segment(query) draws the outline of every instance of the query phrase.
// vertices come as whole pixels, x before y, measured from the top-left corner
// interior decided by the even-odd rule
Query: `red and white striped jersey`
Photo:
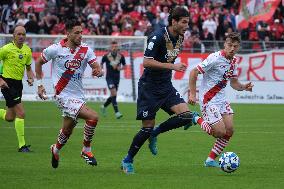
[[[209,55],[203,62],[197,65],[197,69],[203,74],[203,78],[199,90],[199,97],[200,103],[205,104],[209,102],[217,103],[224,102],[226,99],[225,92],[225,88],[229,79],[232,78],[237,77],[237,68],[236,57],[234,57],[231,61],[225,58],[225,52],[223,51],[219,51]]]
[[[83,74],[86,68],[87,64],[92,65],[90,64],[96,63],[96,57],[94,51],[90,47],[83,43],[74,50],[71,49],[66,46],[67,39],[63,39],[63,40],[44,49],[41,55],[43,60],[46,62],[51,61],[52,67],[52,78],[55,91],[56,95],[74,97],[83,99],[84,97],[82,80]]]

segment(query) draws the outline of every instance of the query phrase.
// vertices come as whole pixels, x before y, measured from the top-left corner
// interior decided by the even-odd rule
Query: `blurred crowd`
[[[161,27],[168,25],[168,18],[170,9],[175,6],[183,6],[189,10],[190,14],[190,23],[188,32],[185,35],[185,47],[191,47],[195,45],[199,50],[203,48],[208,49],[214,40],[223,40],[225,35],[233,31],[238,31],[237,26],[237,18],[239,10],[239,0],[24,0],[1,0],[0,5],[1,20],[0,21],[0,33],[11,33],[12,29],[15,25],[24,25],[28,34],[49,34],[54,35],[61,34],[65,34],[65,29],[64,24],[67,19],[75,16],[82,22],[83,32],[84,35],[101,35],[124,36],[146,36],[154,30]],[[240,31],[243,40],[252,41],[284,41],[284,8],[281,3],[272,17],[268,22],[259,22],[252,24],[246,29]]]

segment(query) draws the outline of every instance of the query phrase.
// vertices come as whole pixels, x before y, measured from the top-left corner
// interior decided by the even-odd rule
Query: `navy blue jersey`
[[[114,69],[114,67],[123,65],[124,67],[125,63],[126,65],[125,58],[122,54],[118,53],[117,54],[116,56],[113,56],[110,51],[109,53],[104,55],[101,62],[102,66],[105,62],[106,66],[106,79],[119,79],[120,75],[120,71],[116,69]]]
[[[160,29],[153,32],[149,37],[147,43],[147,47],[144,54],[144,58],[153,58],[153,59],[162,63],[174,63],[174,62],[181,50],[182,45],[183,41],[183,36],[173,37],[168,31],[167,27],[163,27],[165,28],[160,28]],[[169,83],[171,82],[172,72],[172,70],[164,69],[159,69],[145,68],[144,71],[143,75],[141,76],[141,80],[145,82],[150,82],[154,84],[158,84],[159,85]]]

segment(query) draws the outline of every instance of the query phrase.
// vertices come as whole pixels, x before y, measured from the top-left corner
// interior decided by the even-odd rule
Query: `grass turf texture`
[[[50,163],[51,157],[49,148],[55,141],[62,122],[60,113],[53,102],[24,102],[26,112],[25,127],[26,143],[32,145],[33,153],[18,153],[16,135],[13,123],[0,121],[0,188],[6,189],[19,188],[24,189],[43,188],[119,188],[128,189],[139,188],[143,189],[152,188],[196,188],[201,189],[228,188],[232,189],[239,188],[266,188],[284,188],[284,149],[284,119],[283,115],[284,105],[248,105],[232,104],[235,114],[234,120],[235,128],[235,134],[229,145],[225,150],[237,153],[240,158],[241,164],[238,170],[230,175],[216,168],[205,168],[203,164],[215,140],[202,131],[198,125],[184,132],[182,128],[160,135],[158,139],[159,152],[156,157],[152,156],[147,147],[147,141],[136,157],[134,166],[136,174],[132,175],[126,175],[120,171],[120,162],[127,152],[133,137],[140,128],[140,121],[135,121],[136,104],[126,103],[119,103],[119,107],[124,116],[121,120],[116,120],[111,105],[108,109],[108,117],[100,117],[93,144],[96,157],[98,161],[98,167],[92,167],[86,164],[80,156],[80,152],[82,147],[83,127],[84,122],[80,121],[67,144],[61,152],[59,168],[53,169]],[[169,117],[162,111],[158,113],[156,122],[160,123]],[[87,104],[99,112],[100,104],[94,103]],[[5,103],[1,100],[0,107],[4,107]]]

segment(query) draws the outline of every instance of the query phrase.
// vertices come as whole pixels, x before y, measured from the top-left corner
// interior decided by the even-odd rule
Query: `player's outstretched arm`
[[[197,101],[196,94],[196,83],[198,76],[199,72],[197,68],[194,68],[190,73],[189,80],[189,84],[188,99],[188,103],[194,105],[195,105],[196,101]]]
[[[34,78],[34,74],[32,69],[30,65],[28,66],[26,66],[26,71],[28,80],[27,78],[27,81],[29,86],[33,86]]]
[[[0,77],[0,89],[7,88],[9,88],[8,84]]]
[[[45,62],[42,58],[43,57],[39,57],[37,61],[36,60],[35,69],[36,77],[37,81],[36,82],[38,89],[38,95],[41,99],[45,100],[47,99],[46,92],[46,91],[43,85],[42,80],[43,73],[42,70],[42,65],[46,63]]]
[[[0,62],[0,89],[5,88],[9,88],[6,82],[1,78],[3,73],[3,63]],[[1,61],[1,56],[0,59]],[[0,49],[1,51],[1,47]]]
[[[166,69],[178,71],[182,71],[182,72],[186,70],[187,66],[183,63],[171,64],[173,63],[163,63],[155,60],[151,58],[144,58],[143,61],[143,65],[145,68],[162,69]]]
[[[240,83],[238,79],[236,78],[232,78],[230,82],[231,87],[236,90],[240,91],[244,91],[243,90],[252,92],[252,89],[254,85],[250,82],[244,84]]]

